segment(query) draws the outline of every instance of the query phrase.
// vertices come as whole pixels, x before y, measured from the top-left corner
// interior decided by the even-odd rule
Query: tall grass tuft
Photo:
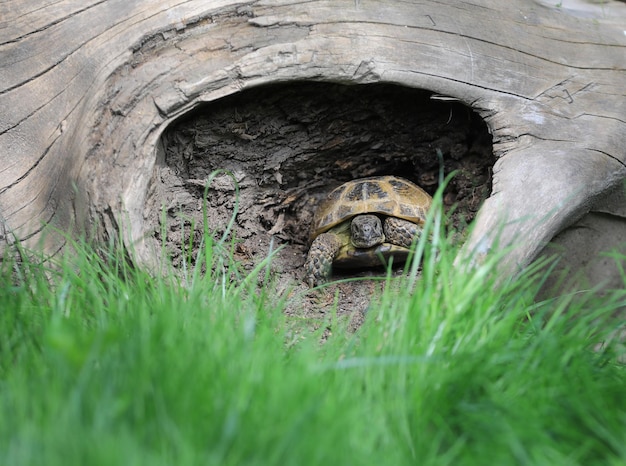
[[[0,465],[117,465],[121,464],[190,465],[453,464],[614,465],[626,463],[626,370],[611,346],[596,347],[616,324],[605,318],[626,302],[623,290],[600,300],[593,294],[537,303],[535,296],[543,275],[537,267],[512,280],[497,282],[497,256],[474,269],[454,266],[455,251],[443,233],[439,217],[432,214],[429,233],[416,248],[424,270],[418,278],[415,264],[402,279],[388,278],[385,290],[374,302],[361,329],[353,335],[336,332],[323,344],[313,337],[288,345],[283,307],[285,299],[268,288],[265,262],[247,276],[241,274],[224,239],[217,241],[205,231],[203,247],[184,280],[174,273],[157,275],[130,266],[119,249],[76,244],[73,256],[51,268],[36,259],[22,263],[2,262],[0,294]],[[262,290],[256,286],[260,277],[266,284]]]

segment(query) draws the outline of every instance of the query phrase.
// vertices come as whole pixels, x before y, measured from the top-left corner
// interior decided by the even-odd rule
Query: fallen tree
[[[164,156],[162,135],[171,124],[200,106],[260,85],[307,81],[353,84],[384,83],[422,89],[467,105],[484,120],[492,136],[495,158],[492,193],[482,206],[464,250],[477,260],[491,250],[499,237],[499,246],[517,244],[502,265],[508,274],[528,264],[554,236],[595,209],[616,219],[614,228],[623,229],[624,203],[620,186],[626,175],[626,38],[620,17],[605,20],[577,16],[527,0],[506,7],[494,0],[419,2],[351,0],[289,2],[275,1],[147,1],[97,0],[46,4],[33,0],[3,4],[0,40],[0,241],[6,245],[19,241],[52,254],[64,247],[63,233],[90,234],[103,241],[121,235],[142,261],[150,261],[156,250],[145,207]]]

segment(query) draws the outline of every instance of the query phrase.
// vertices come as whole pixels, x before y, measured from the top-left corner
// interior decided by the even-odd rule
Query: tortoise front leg
[[[307,259],[304,265],[305,273],[304,280],[310,288],[321,284],[327,281],[331,273],[332,263],[341,246],[341,242],[336,234],[330,233],[322,233],[313,242],[309,251]]]
[[[394,217],[386,217],[384,224],[384,228],[386,241],[390,243],[408,248],[410,248],[414,240],[419,237],[422,230],[421,226],[406,220]]]

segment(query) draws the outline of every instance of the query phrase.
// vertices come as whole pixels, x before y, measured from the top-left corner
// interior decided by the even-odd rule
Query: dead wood
[[[481,209],[465,252],[479,258],[497,245],[517,244],[502,264],[510,273],[529,263],[555,235],[596,207],[626,177],[626,40],[623,8],[614,2],[608,19],[597,12],[578,14],[526,0],[516,2],[514,7],[495,0],[421,2],[352,0],[286,2],[273,0],[243,2],[84,0],[41,4],[38,0],[5,1],[0,7],[0,240],[6,244],[18,240],[53,253],[64,246],[63,232],[73,235],[87,233],[103,240],[121,234],[142,260],[149,261],[155,254],[155,236],[146,205],[157,189],[158,177],[166,157],[162,136],[170,125],[204,104],[262,85],[309,81],[355,85],[382,83],[429,91],[467,105],[484,120],[493,139],[493,190]],[[249,142],[257,136],[240,126],[233,135]],[[276,224],[267,228],[276,234]]]

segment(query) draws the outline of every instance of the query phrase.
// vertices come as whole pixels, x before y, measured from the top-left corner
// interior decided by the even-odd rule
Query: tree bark
[[[509,274],[528,264],[556,234],[588,212],[626,177],[626,39],[623,16],[606,20],[577,16],[527,0],[506,7],[498,0],[391,1],[353,0],[266,1],[82,0],[51,2],[20,0],[0,4],[0,241],[9,244],[18,240],[52,254],[63,247],[66,234],[92,233],[102,240],[120,234],[141,260],[149,260],[154,252],[146,240],[144,206],[162,150],[159,137],[171,123],[199,105],[262,84],[304,80],[350,83],[394,83],[457,98],[480,114],[492,133],[497,161],[493,170],[493,193],[482,207],[464,252],[479,260],[488,252],[510,244],[517,245],[501,263]]]

